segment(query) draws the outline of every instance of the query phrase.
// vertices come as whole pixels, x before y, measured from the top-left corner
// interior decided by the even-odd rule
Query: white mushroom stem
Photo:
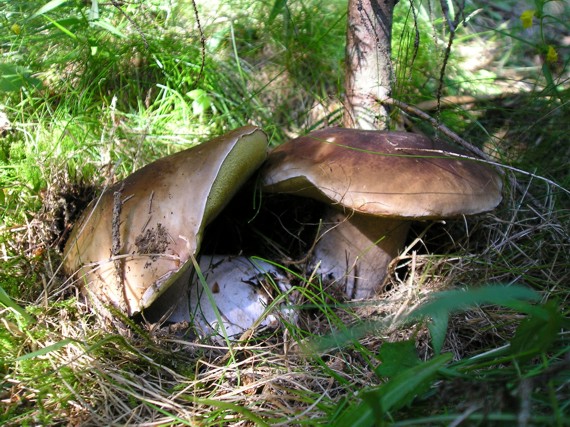
[[[320,262],[318,271],[325,279],[334,281],[341,285],[350,299],[361,299],[370,297],[379,290],[386,276],[389,263],[397,256],[403,247],[410,225],[409,221],[399,219],[383,218],[351,212],[347,214],[332,208],[328,208],[323,218],[323,230],[315,247],[310,262],[310,266],[315,266]]]

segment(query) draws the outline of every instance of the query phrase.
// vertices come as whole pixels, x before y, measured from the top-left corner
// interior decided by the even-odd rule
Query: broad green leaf
[[[515,310],[528,313],[535,307],[526,301],[535,301],[539,299],[538,293],[526,287],[516,286],[489,285],[482,287],[464,290],[454,290],[441,292],[433,294],[430,299],[408,315],[405,321],[416,322],[425,318],[438,319],[434,330],[436,334],[436,344],[440,345],[445,336],[443,328],[445,317],[454,312],[467,309],[482,304],[492,304],[505,306]],[[327,336],[317,339],[310,347],[315,350],[320,351],[329,348],[343,346],[368,334],[383,329],[391,325],[388,320],[366,322],[342,331],[332,333]]]
[[[374,413],[371,407],[365,402],[360,403],[349,407],[333,425],[335,427],[368,427],[374,424]]]
[[[52,0],[47,3],[35,12],[30,18],[31,19],[32,19],[41,15],[43,15],[55,9],[67,1],[68,0]]]
[[[37,87],[41,86],[41,80],[31,76],[31,71],[21,66],[13,64],[0,64],[0,91],[6,92],[17,91],[23,87],[28,85],[30,86]]]
[[[322,337],[321,336],[311,341],[307,347],[307,352],[320,352],[332,348],[339,348],[357,340],[370,333],[375,333],[380,330],[384,330],[390,326],[390,322],[386,320],[380,320],[378,321],[370,321],[357,325],[348,327],[344,327]]]
[[[62,348],[75,341],[70,338],[68,338],[48,346],[27,354],[26,354],[15,359],[16,362],[30,359],[48,354],[51,352],[56,351]]]
[[[394,377],[386,383],[362,394],[363,402],[349,408],[335,423],[334,427],[369,427],[383,420],[388,412],[399,408],[405,405],[426,388],[430,386],[439,369],[443,368],[452,358],[452,354],[442,354],[429,361],[407,369]]]
[[[563,317],[559,310],[556,302],[551,301],[539,307],[526,319],[521,322],[511,342],[511,350],[513,355],[522,361],[526,361],[531,358],[547,351],[556,339],[562,326]]]
[[[418,319],[426,317],[434,317],[441,316],[441,313],[451,313],[456,311],[463,310],[482,304],[492,304],[518,308],[521,307],[520,301],[535,301],[539,299],[539,294],[528,288],[517,286],[488,285],[487,286],[465,290],[453,290],[441,292],[434,294],[430,300],[411,313],[409,319]]]
[[[400,408],[410,402],[418,394],[431,384],[433,378],[439,369],[445,366],[452,358],[452,353],[447,353],[435,357],[429,361],[408,369],[402,372],[383,385],[372,391],[367,392],[363,395],[363,399],[371,406],[377,416],[381,414],[383,415],[389,411]],[[379,407],[376,403],[380,403]]]
[[[442,312],[433,313],[430,320],[427,325],[431,336],[432,344],[435,354],[439,354],[443,346],[447,332],[448,326],[449,316],[449,312],[445,311],[440,311]]]
[[[416,350],[414,340],[405,340],[407,341],[393,342],[389,342],[383,343],[377,357],[381,360],[381,364],[375,369],[377,376],[391,378],[397,375],[406,369],[411,368],[421,363]]]
[[[268,25],[272,25],[271,24],[275,19],[282,11],[286,6],[287,2],[287,0],[275,0],[274,4],[268,18]]]
[[[108,21],[103,19],[98,19],[100,20],[94,20],[90,22],[91,25],[99,27],[118,37],[123,38],[126,36],[118,29],[109,22]]]
[[[23,318],[26,323],[32,323],[34,320],[24,309],[14,302],[0,285],[0,304],[8,308],[12,309],[16,312]]]
[[[193,100],[195,100],[204,96],[207,96],[207,92],[202,89],[195,89],[187,93],[187,96],[191,98]]]
[[[194,89],[186,94],[193,100],[192,105],[194,115],[200,115],[204,114],[211,105],[211,101],[206,91],[199,89]]]

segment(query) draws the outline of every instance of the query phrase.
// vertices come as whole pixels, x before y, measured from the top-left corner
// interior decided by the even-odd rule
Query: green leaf
[[[75,341],[71,337],[63,340],[33,352],[26,354],[15,359],[16,362],[31,359],[36,357],[45,355],[53,351],[56,351],[62,348]]]
[[[221,313],[220,313],[214,298],[211,290],[202,272],[199,265],[194,256],[191,256],[191,261],[194,267],[196,275],[197,275],[203,290],[205,293],[211,306],[213,310],[216,315],[217,320],[221,334],[224,339],[230,350],[230,354],[233,360],[233,353],[231,343],[226,330]]]
[[[441,313],[450,313],[455,311],[464,310],[482,304],[494,304],[519,309],[521,308],[521,300],[535,301],[539,299],[539,294],[528,288],[517,286],[488,285],[487,286],[465,290],[454,290],[441,292],[434,294],[430,300],[411,313],[409,319],[420,319],[426,317],[436,318],[441,317]]]
[[[389,411],[400,408],[410,402],[413,398],[430,385],[438,370],[445,366],[452,358],[452,353],[447,353],[435,357],[429,361],[408,369],[404,371],[386,383],[374,390],[364,393],[363,398],[372,408],[377,415],[383,415]]]
[[[545,62],[542,66],[542,71],[544,76],[547,83],[547,89],[551,91],[556,88],[556,83],[555,85],[554,79],[547,63]]]
[[[433,347],[435,354],[440,354],[443,346],[447,332],[448,326],[449,316],[449,312],[445,311],[437,312],[431,315],[431,321],[427,325],[430,332]]]
[[[43,15],[55,9],[60,6],[68,0],[53,0],[47,3],[35,12],[35,13],[29,18],[32,19],[41,15]]]
[[[529,317],[521,322],[511,342],[511,348],[512,354],[522,362],[527,361],[533,357],[546,352],[551,346],[556,339],[562,326],[563,317],[558,309],[558,305],[555,301],[551,301],[539,307],[536,307]]]
[[[366,403],[366,402],[362,402],[358,404],[349,407],[333,425],[335,427],[366,427],[370,426],[374,424],[374,413],[371,407]]]
[[[268,25],[271,25],[277,16],[282,12],[285,7],[287,3],[287,0],[275,0],[274,4],[271,11],[269,15],[268,22],[267,20]]]
[[[108,21],[103,19],[98,19],[100,20],[96,20],[90,21],[90,24],[101,28],[116,36],[121,38],[125,38],[125,35],[118,29],[109,22]]]
[[[21,66],[13,64],[8,64],[0,64],[0,91],[6,92],[17,91],[26,86],[40,87],[42,83],[41,80],[31,76],[31,71]]]
[[[46,16],[46,19],[55,26],[55,27],[74,40],[77,40],[78,38],[75,34],[64,26],[64,24],[68,21],[66,20],[56,21]]]
[[[535,307],[525,301],[535,301],[539,299],[539,294],[529,288],[518,286],[487,285],[487,286],[464,290],[454,290],[441,292],[433,294],[429,300],[406,316],[406,321],[411,322],[419,321],[425,318],[435,319],[435,324],[430,331],[436,333],[435,342],[440,348],[445,337],[444,325],[446,325],[445,316],[453,312],[467,309],[480,304],[493,304],[505,306],[518,311],[529,312]],[[367,334],[382,330],[390,326],[390,322],[386,320],[364,322],[359,325],[329,334],[329,335],[315,339],[310,347],[314,350],[319,351],[329,348],[342,346],[359,339]]]
[[[206,91],[199,89],[194,89],[186,94],[193,100],[192,105],[194,115],[200,115],[204,114],[211,105],[211,101]]]
[[[378,356],[382,363],[377,367],[375,371],[378,376],[391,378],[403,371],[409,368],[415,367],[421,363],[416,350],[414,340],[405,340],[407,341],[395,342],[389,342],[383,343],[379,352]]]
[[[388,412],[399,408],[412,401],[414,397],[430,386],[439,369],[443,368],[452,358],[452,354],[441,354],[429,361],[405,370],[386,383],[369,391],[362,393],[363,402],[351,407],[335,422],[334,427],[368,427],[383,420]]]
[[[207,95],[206,91],[205,91],[202,89],[195,89],[187,93],[187,96],[193,100],[195,100],[199,98]]]
[[[24,309],[14,302],[0,285],[0,304],[5,307],[10,308],[20,315],[26,323],[33,323],[34,320]]]

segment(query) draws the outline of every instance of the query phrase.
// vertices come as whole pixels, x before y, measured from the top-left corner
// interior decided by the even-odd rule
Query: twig
[[[146,49],[149,50],[150,46],[144,32],[138,24],[138,23],[134,21],[134,19],[125,12],[121,6],[125,3],[115,0],[111,0],[111,4],[119,11],[119,13],[123,15],[136,30],[138,32],[142,39]]]
[[[487,159],[481,159],[458,153],[451,152],[443,150],[415,148],[414,151],[420,151],[428,153],[433,153],[437,155],[436,157],[444,156],[447,157],[456,157],[473,161],[489,164],[500,170],[502,169],[506,169],[541,180],[555,187],[560,189],[564,192],[570,194],[570,191],[553,181],[547,178],[541,176],[512,166],[506,165]],[[398,148],[397,146],[396,150],[401,151],[406,151],[406,148]]]
[[[205,53],[206,49],[205,44],[205,38],[204,34],[199,17],[197,6],[195,0],[192,0],[192,4],[199,33],[200,34],[201,56],[201,60],[200,69],[198,75],[193,84],[194,87],[199,83],[202,78],[203,73],[205,65]]]
[[[438,100],[429,100],[418,103],[414,107],[422,111],[431,111],[448,106],[454,106],[480,102],[484,102],[503,99],[509,96],[515,96],[520,94],[520,92],[514,91],[503,91],[496,94],[488,94],[475,96],[469,95],[454,95],[442,97]]]
[[[420,117],[422,119],[427,121],[438,130],[455,142],[482,159],[492,162],[492,159],[480,149],[472,144],[466,141],[447,127],[423,111],[415,107],[398,100],[391,98],[386,98],[381,100],[377,99],[378,103],[395,106],[410,114]]]
[[[441,0],[440,3],[444,17],[445,16],[448,26],[450,32],[447,46],[445,51],[438,84],[436,97],[438,104],[437,111],[437,115],[439,118],[440,110],[440,101],[442,97],[444,82],[444,78],[449,58],[450,58],[452,45],[455,37],[456,29],[461,20],[465,4],[465,0],[463,0],[459,10],[456,15],[454,20],[452,21],[447,3],[445,0]]]

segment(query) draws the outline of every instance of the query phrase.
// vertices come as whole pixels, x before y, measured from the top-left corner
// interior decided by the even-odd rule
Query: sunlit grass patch
[[[570,272],[567,115],[568,93],[567,46],[557,45],[568,25],[563,21],[545,24],[546,41],[558,52],[558,63],[546,63],[535,17],[533,33],[521,33],[520,17],[506,0],[470,15],[467,28],[460,28],[455,44],[464,54],[450,56],[439,110],[435,97],[447,34],[442,21],[417,6],[421,48],[412,62],[415,31],[409,3],[399,2],[394,40],[397,82],[393,96],[410,103],[419,103],[441,121],[499,161],[549,179],[508,171],[504,201],[496,211],[474,218],[415,224],[404,253],[392,264],[384,292],[370,302],[349,302],[331,285],[283,254],[310,249],[310,242],[275,245],[258,257],[276,256],[276,264],[292,278],[299,321],[284,321],[281,329],[258,331],[245,341],[225,345],[185,335],[179,330],[131,320],[104,323],[85,306],[77,288],[60,274],[60,248],[75,216],[96,192],[151,161],[247,123],[261,126],[276,144],[307,129],[339,123],[341,112],[346,1],[228,2],[211,14],[198,4],[206,43],[205,62],[193,10],[187,2],[127,2],[120,8],[100,2],[5,1],[0,8],[6,14],[0,29],[3,70],[19,72],[10,88],[0,81],[0,104],[11,125],[0,130],[0,285],[9,299],[0,299],[0,423],[4,425],[60,424],[97,425],[119,424],[338,425],[356,415],[393,425],[445,425],[453,423],[564,425],[569,413],[567,294]],[[476,302],[466,309],[449,303],[421,319],[408,317],[442,292],[454,290]],[[503,294],[477,301],[478,290],[497,283],[513,303],[505,308]],[[541,299],[531,306],[508,293],[519,288],[535,290]],[[402,125],[434,133],[430,126],[407,116]],[[94,25],[92,5],[99,4],[102,20]],[[48,4],[55,7],[31,19],[32,15]]]

